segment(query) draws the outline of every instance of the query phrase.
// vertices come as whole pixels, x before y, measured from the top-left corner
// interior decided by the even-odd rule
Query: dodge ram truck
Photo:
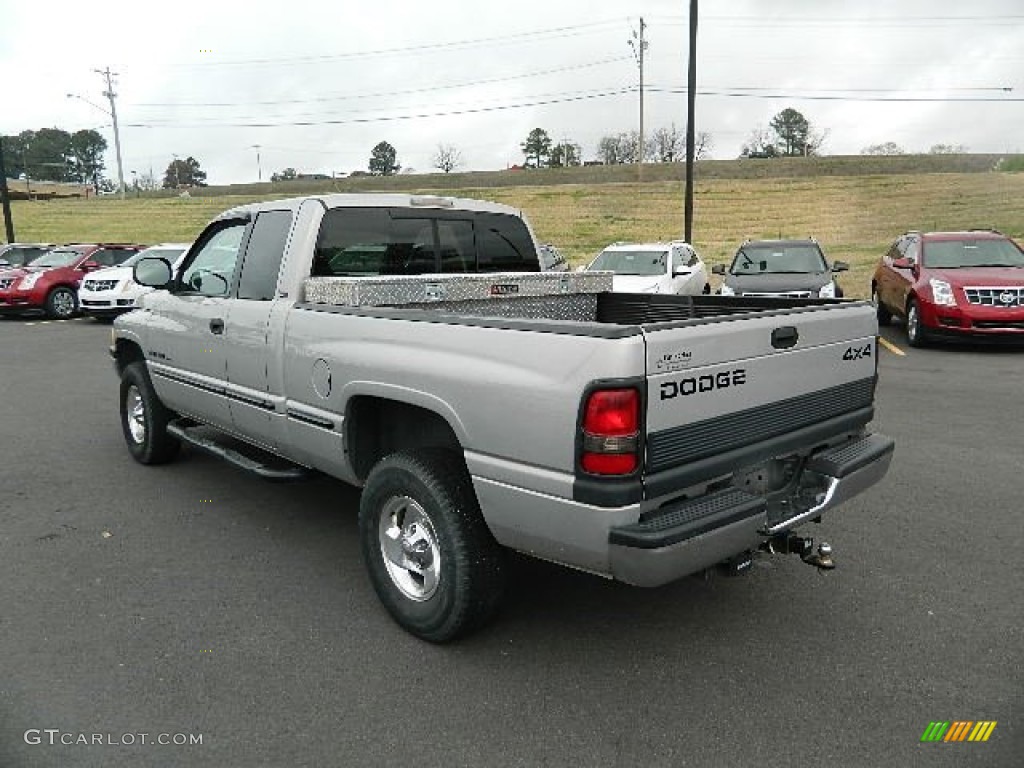
[[[795,532],[879,481],[888,471],[894,441],[869,431],[877,376],[877,316],[869,302],[613,293],[610,273],[539,273],[535,237],[519,211],[494,203],[429,196],[383,194],[317,196],[242,206],[223,213],[201,233],[176,273],[165,259],[142,259],[133,267],[136,282],[156,289],[113,323],[111,353],[120,381],[120,418],[129,453],[142,465],[170,461],[185,442],[266,478],[284,480],[320,472],[361,487],[358,535],[370,581],[387,611],[404,629],[428,641],[446,642],[481,626],[498,609],[506,576],[506,553],[512,550],[638,586],[653,586],[720,567],[741,571],[758,551],[793,552],[822,569],[833,565],[829,548]]]

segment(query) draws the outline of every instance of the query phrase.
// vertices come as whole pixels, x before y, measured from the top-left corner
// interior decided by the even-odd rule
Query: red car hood
[[[934,268],[928,269],[928,277],[944,280],[954,286],[963,287],[967,286],[976,287],[1024,287],[1024,268],[1000,267],[974,267],[970,268],[942,269]]]

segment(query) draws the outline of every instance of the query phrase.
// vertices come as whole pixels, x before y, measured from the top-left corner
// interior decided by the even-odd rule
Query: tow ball
[[[805,564],[811,565],[821,570],[833,570],[836,566],[832,556],[832,547],[826,542],[821,542],[815,550],[813,537],[803,537],[793,533],[786,533],[774,536],[762,545],[762,549],[772,554],[797,554]]]

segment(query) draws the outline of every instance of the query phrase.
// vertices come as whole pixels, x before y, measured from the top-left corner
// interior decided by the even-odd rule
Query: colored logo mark
[[[988,741],[998,721],[934,721],[929,723],[921,737],[920,742],[961,742],[965,741],[976,742]]]

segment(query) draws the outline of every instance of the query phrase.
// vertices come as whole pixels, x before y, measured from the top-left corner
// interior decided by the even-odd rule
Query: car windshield
[[[1024,267],[1024,252],[1011,241],[1007,239],[974,239],[967,238],[959,240],[928,241],[924,244],[922,255],[924,265],[935,268],[1004,267]]]
[[[0,260],[6,261],[11,266],[18,267],[23,265],[34,257],[39,256],[41,249],[28,247],[11,247],[0,252]]]
[[[820,273],[827,271],[827,266],[819,248],[811,244],[797,244],[793,245],[773,244],[771,245],[746,245],[740,248],[730,269],[731,273],[735,275],[795,273],[797,274]]]
[[[606,250],[600,254],[588,268],[590,270],[609,270],[621,275],[629,275],[650,276],[664,274],[666,270],[667,252],[663,250]]]
[[[48,252],[30,262],[28,266],[35,267],[63,267],[71,264],[81,257],[81,252],[74,250],[56,249]]]

